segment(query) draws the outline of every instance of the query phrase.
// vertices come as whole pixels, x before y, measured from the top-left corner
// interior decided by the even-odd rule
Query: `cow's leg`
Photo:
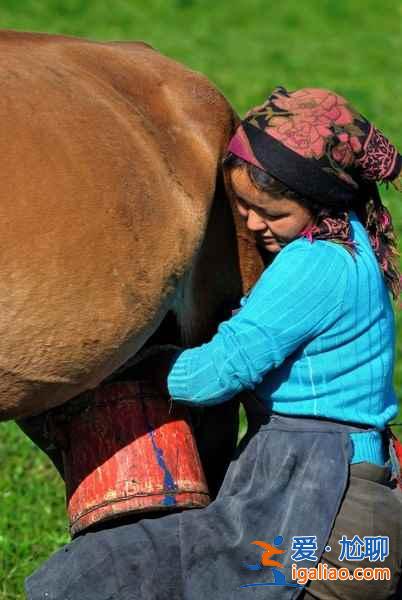
[[[201,409],[192,409],[192,413],[194,429],[198,448],[209,488],[211,499],[215,498],[220,488],[226,473],[227,469],[235,451],[237,442],[239,421],[239,400],[233,399],[232,401],[222,404]]]
[[[64,469],[61,450],[55,446],[49,436],[48,423],[48,413],[43,413],[36,416],[26,418],[16,421],[17,424],[24,433],[30,438],[33,443],[39,447],[42,451],[46,453],[58,471],[61,477],[64,479]]]

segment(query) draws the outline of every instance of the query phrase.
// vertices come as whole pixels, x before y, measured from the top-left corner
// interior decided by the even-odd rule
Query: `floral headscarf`
[[[377,128],[351,106],[346,99],[330,91],[317,88],[306,88],[291,92],[282,87],[277,87],[264,104],[249,111],[229,143],[228,151],[267,172],[291,189],[316,201],[323,209],[317,224],[301,234],[311,239],[328,239],[342,244],[353,253],[353,247],[348,212],[344,212],[336,218],[330,217],[330,209],[338,205],[352,209],[361,204],[363,192],[365,200],[364,210],[359,214],[368,233],[370,241],[388,286],[396,298],[400,292],[400,278],[397,263],[397,251],[391,216],[381,201],[375,182],[392,182],[396,189],[402,192],[402,158],[398,151]]]

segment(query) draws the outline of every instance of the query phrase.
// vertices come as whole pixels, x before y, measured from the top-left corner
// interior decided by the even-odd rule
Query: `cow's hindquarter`
[[[100,44],[47,36],[10,34],[1,37],[0,76],[7,81],[1,106],[3,130],[0,146],[2,155],[0,289],[0,420],[31,415],[61,404],[85,390],[93,388],[140,349],[175,302],[181,282],[192,280],[196,288],[209,290],[201,310],[182,322],[188,343],[197,343],[214,329],[222,300],[240,288],[235,266],[227,271],[235,276],[221,279],[214,268],[203,269],[203,256],[211,256],[207,246],[201,246],[213,202],[219,162],[233,126],[233,114],[226,100],[203,78],[140,44]],[[222,293],[227,281],[231,292]],[[209,285],[202,287],[203,277]]]
[[[15,104],[9,103],[2,151],[3,182],[1,191],[2,231],[0,314],[1,347],[0,352],[0,405],[2,418],[32,414],[62,403],[84,390],[95,386],[141,346],[163,316],[165,304],[174,290],[176,259],[169,251],[168,209],[156,200],[164,196],[169,185],[169,176],[149,135],[141,129],[141,122],[113,92],[78,70],[70,77],[60,66],[63,88],[55,87],[52,75],[38,73],[33,82],[23,73],[14,84]],[[192,245],[185,235],[180,243]],[[41,90],[28,87],[39,82]]]

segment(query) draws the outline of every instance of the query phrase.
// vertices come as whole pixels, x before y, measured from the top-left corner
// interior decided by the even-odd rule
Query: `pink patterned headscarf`
[[[400,293],[400,278],[397,263],[396,241],[393,231],[391,215],[382,203],[375,182],[391,182],[397,190],[402,191],[402,158],[397,150],[377,128],[353,108],[345,98],[331,91],[318,88],[306,88],[291,92],[282,87],[277,87],[263,104],[249,111],[229,143],[228,152],[265,171],[291,189],[314,200],[323,206],[323,217],[311,230],[302,233],[311,239],[329,239],[341,243],[353,253],[348,213],[344,213],[339,219],[329,218],[324,208],[339,205],[353,207],[361,195],[362,187],[371,191],[367,198],[363,223],[368,232],[371,243],[386,281],[395,297]]]

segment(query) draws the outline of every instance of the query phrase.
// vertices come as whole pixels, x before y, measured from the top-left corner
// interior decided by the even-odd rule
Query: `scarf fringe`
[[[397,249],[397,242],[390,212],[382,203],[378,194],[378,198],[371,197],[366,206],[366,216],[363,224],[368,234],[370,242],[387,286],[395,300],[399,299],[402,289],[402,279],[399,271],[398,262],[399,253]],[[348,212],[343,212],[336,218],[323,214],[319,218],[318,222],[311,227],[302,231],[299,235],[308,239],[312,244],[314,240],[326,240],[342,245],[354,257],[356,252],[356,244],[351,238],[351,229]]]

